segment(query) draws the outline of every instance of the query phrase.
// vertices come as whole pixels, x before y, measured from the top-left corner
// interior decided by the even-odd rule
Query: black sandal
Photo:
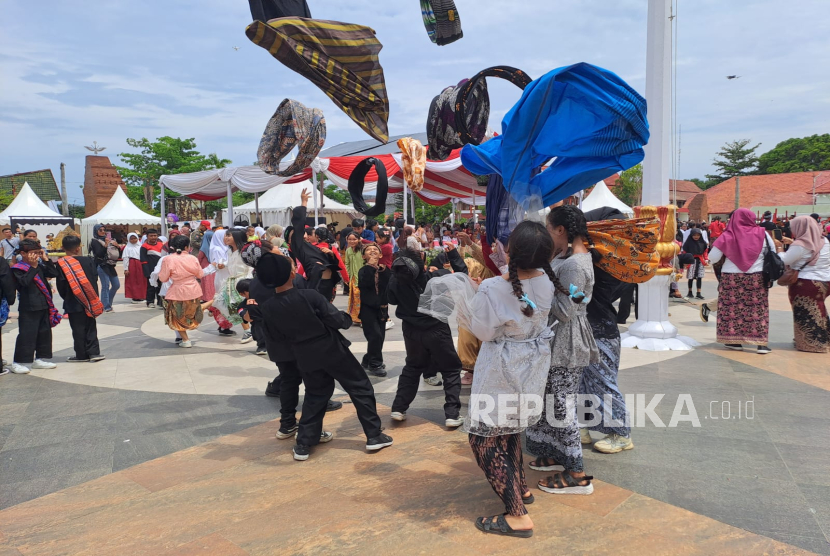
[[[548,477],[544,481],[540,481],[537,485],[539,489],[545,492],[555,494],[567,494],[588,495],[593,493],[592,476],[574,477],[569,473],[561,472]],[[584,481],[588,481],[587,484],[579,484]]]
[[[530,496],[526,497],[522,497],[523,504],[526,506],[532,504],[536,500],[531,492]]]
[[[560,465],[550,458],[539,457],[528,463],[529,468],[536,471],[564,471],[564,466]],[[546,461],[553,461],[554,463],[550,465],[545,465],[544,462]]]
[[[510,527],[505,518],[506,513],[501,515],[489,517],[479,517],[476,521],[476,527],[482,532],[514,537],[529,538],[533,536],[533,530],[515,530]]]

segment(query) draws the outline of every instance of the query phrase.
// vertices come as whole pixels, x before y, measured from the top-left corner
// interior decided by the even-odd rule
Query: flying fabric
[[[375,36],[374,29],[360,25],[295,17],[274,19],[267,22],[255,21],[246,28],[246,34],[251,41],[269,51],[275,58],[294,71],[307,78],[319,88],[356,123],[372,137],[384,143],[388,142],[388,126],[389,106],[383,71],[379,63],[378,56],[382,46]]]
[[[397,144],[401,151],[401,168],[406,182],[411,191],[417,193],[423,188],[426,162],[426,151],[420,141],[409,137],[405,137],[398,140]]]
[[[656,218],[622,219],[588,222],[588,238],[593,247],[602,257],[594,265],[621,281],[627,283],[642,283],[652,278],[655,274],[660,262],[660,257],[656,250],[660,232],[660,222]]]
[[[378,216],[385,213],[388,188],[388,183],[386,169],[381,160],[370,157],[363,160],[354,167],[348,181],[348,188],[355,210],[369,217]],[[375,205],[370,209],[363,198],[363,191],[365,183],[365,178],[369,171],[373,166],[377,174],[377,184]]]
[[[579,63],[553,70],[526,87],[520,100],[502,120],[502,134],[478,146],[466,145],[461,152],[462,163],[471,173],[479,175],[497,173],[502,176],[505,188],[518,203],[526,207],[535,199],[540,199],[542,206],[549,206],[608,177],[638,164],[644,157],[643,145],[647,143],[649,136],[645,99],[614,73],[586,63]],[[541,165],[550,157],[557,157],[538,176],[532,177],[532,169]]]
[[[305,0],[248,0],[252,16],[252,20],[266,22],[271,19],[287,17],[297,17],[312,18],[310,11]]]
[[[268,174],[290,177],[309,167],[319,153],[326,140],[326,125],[322,110],[316,108],[310,109],[295,100],[284,99],[267,124],[262,136],[258,152],[258,161],[261,169]],[[299,152],[291,165],[280,171],[280,161],[298,145]]]
[[[423,20],[429,37],[432,42],[440,46],[446,45],[456,41],[463,37],[458,12],[452,0],[421,0],[421,8]]]
[[[429,110],[426,128],[429,148],[427,156],[431,160],[445,160],[453,150],[468,144],[478,145],[482,143],[486,134],[490,111],[489,96],[485,77],[498,77],[508,81],[523,89],[533,80],[522,71],[508,66],[497,66],[483,70],[470,79],[464,79],[454,86],[447,87],[432,100]]]

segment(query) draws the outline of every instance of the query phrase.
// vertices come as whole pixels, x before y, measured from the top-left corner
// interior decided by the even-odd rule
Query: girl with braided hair
[[[589,494],[593,492],[592,477],[584,474],[581,442],[575,401],[584,368],[599,361],[598,350],[586,312],[594,287],[593,255],[585,244],[588,239],[586,219],[581,210],[571,204],[553,208],[547,217],[547,229],[554,243],[556,255],[552,262],[549,275],[556,285],[556,293],[551,312],[555,320],[551,364],[545,392],[546,402],[542,417],[537,424],[527,429],[527,450],[538,458],[528,465],[535,471],[560,471],[537,484],[542,491],[557,494]]]
[[[385,338],[386,323],[388,315],[387,291],[392,272],[384,265],[380,263],[382,255],[380,247],[375,243],[370,243],[363,246],[362,254],[365,264],[359,268],[354,284],[359,296],[359,317],[362,323],[363,332],[367,342],[367,353],[363,356],[362,366],[370,374],[377,377],[385,377],[387,373],[383,358],[382,351]]]
[[[477,518],[476,527],[483,532],[528,538],[532,534],[533,522],[527,514],[526,505],[534,501],[524,476],[521,442],[521,432],[541,418],[541,407],[533,415],[517,413],[515,399],[519,398],[519,407],[524,407],[529,396],[538,401],[543,395],[550,365],[552,331],[548,320],[557,292],[550,266],[554,251],[553,241],[543,225],[525,220],[511,232],[508,248],[509,260],[508,273],[483,280],[469,304],[469,322],[464,318],[459,318],[482,343],[475,365],[469,411],[463,429],[469,433],[469,442],[477,462],[496,493],[504,502],[506,512],[502,515]],[[499,402],[512,399],[508,404]]]

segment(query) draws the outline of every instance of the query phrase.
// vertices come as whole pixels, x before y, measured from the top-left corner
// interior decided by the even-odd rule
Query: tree
[[[614,193],[622,202],[631,207],[639,206],[641,203],[643,176],[642,164],[638,164],[630,169],[623,171],[617,181],[617,187],[615,187]]]
[[[343,204],[350,205],[352,202],[350,194],[346,191],[340,188],[333,184],[328,184],[324,186],[324,196],[337,202]]]
[[[688,180],[696,184],[700,189],[705,190],[714,186],[721,182],[720,180],[714,179],[710,179],[704,180],[697,178],[693,178]]]
[[[0,211],[4,210],[13,202],[14,196],[0,191]]]
[[[792,138],[778,144],[773,149],[759,157],[758,170],[760,174],[770,174],[830,170],[830,133],[802,138]]]
[[[139,188],[143,194],[142,204],[146,210],[153,210],[158,189],[158,181],[162,175],[194,172],[224,167],[232,162],[227,159],[220,159],[215,153],[207,156],[200,154],[196,149],[195,138],[183,139],[164,136],[151,143],[146,137],[138,140],[129,138],[125,141],[131,147],[140,149],[140,153],[122,153],[118,155],[126,166],[117,168],[126,183],[134,188]],[[132,200],[137,201],[135,193],[131,193],[128,186],[128,195]]]
[[[759,148],[760,143],[752,147],[748,147],[751,140],[747,139],[740,140],[726,143],[720,150],[712,163],[720,173],[714,174],[708,174],[704,177],[715,180],[719,183],[732,177],[748,175],[756,173],[759,159],[754,152]]]

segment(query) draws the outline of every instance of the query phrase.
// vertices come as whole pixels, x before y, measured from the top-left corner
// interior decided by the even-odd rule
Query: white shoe
[[[149,303],[151,304],[147,304],[147,308],[155,308],[155,304],[153,303]]]
[[[445,426],[449,428],[456,428],[462,425],[464,421],[464,419],[459,416],[459,417],[454,419],[448,418],[445,421]]]
[[[319,443],[328,443],[334,439],[334,433],[326,431],[322,431],[320,437]],[[298,428],[294,433],[295,440],[298,436]],[[281,439],[281,436],[277,436],[278,439]]]
[[[431,377],[423,379],[425,383],[432,386],[440,386],[443,384],[441,379],[436,375],[436,376]]]
[[[594,449],[600,452],[608,454],[617,453],[624,450],[629,450],[635,448],[630,438],[615,434],[609,434],[594,444]]]
[[[22,364],[17,363],[13,363],[10,367],[11,372],[15,374],[26,374],[30,373],[30,369]]]
[[[34,369],[53,369],[57,367],[55,363],[50,362],[39,359],[36,359],[31,367]]]
[[[406,413],[400,412],[391,412],[391,419],[395,421],[405,421],[407,417]]]
[[[390,320],[387,320],[385,324],[385,330],[388,330],[394,327],[395,325],[394,321]]]
[[[580,428],[580,436],[581,444],[585,445],[589,445],[593,443],[593,441],[587,428]]]
[[[142,300],[141,300],[133,300],[132,299],[131,304],[142,304],[146,302]]]
[[[253,340],[252,336],[252,332],[250,331],[245,331],[241,339],[241,343],[244,344],[248,343]]]
[[[183,341],[177,345],[182,348],[192,348],[193,346],[192,341],[188,340],[189,341]]]

